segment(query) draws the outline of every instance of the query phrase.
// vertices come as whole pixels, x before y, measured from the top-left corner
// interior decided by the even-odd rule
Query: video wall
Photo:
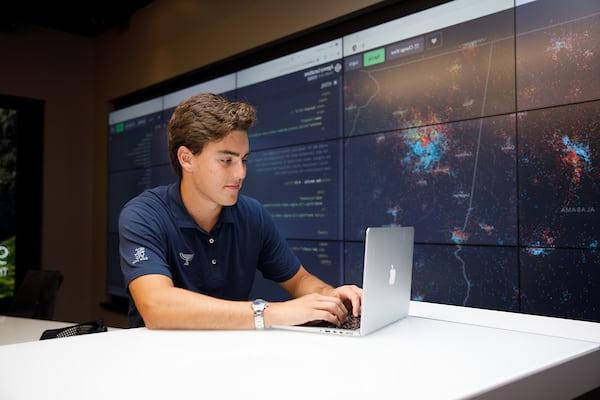
[[[114,295],[126,295],[119,267],[117,217],[125,202],[147,188],[176,181],[169,165],[166,144],[166,126],[176,104],[199,91],[219,93],[230,99],[250,102],[257,109],[258,121],[249,132],[251,154],[242,193],[257,199],[267,208],[304,267],[332,285],[351,283],[361,285],[365,233],[367,226],[415,226],[415,242],[412,294],[413,300],[595,321],[600,321],[600,171],[595,163],[600,149],[600,3],[593,0],[484,1],[457,0],[375,26],[172,93],[109,114],[108,291]],[[290,298],[278,285],[257,275],[251,296],[277,300]]]

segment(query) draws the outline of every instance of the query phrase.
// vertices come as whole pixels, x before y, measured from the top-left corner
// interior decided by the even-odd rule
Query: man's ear
[[[178,160],[181,166],[182,171],[191,172],[193,168],[193,162],[194,154],[185,146],[179,146],[177,153]]]

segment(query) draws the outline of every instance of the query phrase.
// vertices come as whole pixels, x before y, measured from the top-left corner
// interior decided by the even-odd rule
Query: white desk
[[[72,325],[73,323],[42,320],[6,316],[0,315],[0,345],[12,344],[25,342],[38,341],[44,330],[61,328]]]
[[[0,346],[0,399],[127,399],[215,398],[296,399],[323,398],[342,395],[351,399],[450,399],[474,397],[489,399],[558,399],[571,398],[600,385],[600,351],[597,343],[429,319],[411,316],[364,338],[343,337],[280,331],[152,331],[142,328],[29,343]]]
[[[16,317],[0,315],[0,346],[4,345],[39,341],[40,337],[45,330],[62,328],[74,325],[77,323],[44,320]],[[120,330],[120,328],[107,327],[108,331]]]

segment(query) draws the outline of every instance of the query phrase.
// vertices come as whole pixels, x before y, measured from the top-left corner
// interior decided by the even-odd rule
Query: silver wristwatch
[[[269,303],[262,299],[255,299],[252,303],[252,307],[254,314],[255,329],[259,330],[263,330],[265,328],[264,321],[264,310],[268,307]]]

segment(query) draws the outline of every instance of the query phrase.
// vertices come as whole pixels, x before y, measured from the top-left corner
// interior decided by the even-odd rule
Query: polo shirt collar
[[[172,212],[175,221],[178,227],[183,228],[194,228],[201,229],[194,220],[185,207],[181,196],[180,187],[180,180],[168,186],[168,192],[169,206]],[[232,209],[235,205],[231,206],[223,206],[217,222],[213,230],[218,230],[223,223],[233,223],[235,222]]]

